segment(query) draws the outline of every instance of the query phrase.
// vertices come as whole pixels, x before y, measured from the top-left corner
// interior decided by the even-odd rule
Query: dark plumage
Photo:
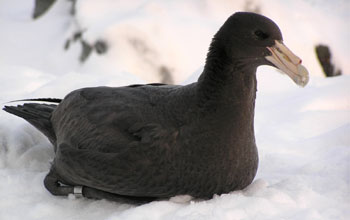
[[[50,172],[44,182],[47,189],[55,195],[66,195],[81,190],[72,186],[83,186],[82,194],[87,197],[132,202],[143,202],[185,194],[198,198],[210,198],[215,194],[220,194],[242,189],[251,183],[256,173],[258,165],[258,155],[254,135],[254,109],[257,85],[256,78],[256,70],[259,65],[274,65],[265,58],[273,53],[267,47],[274,47],[276,40],[281,42],[282,38],[279,28],[268,18],[252,13],[236,13],[229,18],[214,37],[209,49],[204,70],[197,82],[186,86],[178,86],[159,84],[135,85],[114,88],[108,87],[83,88],[70,93],[62,101],[55,99],[50,101],[59,103],[58,105],[30,104],[14,107],[5,106],[4,110],[24,118],[47,136],[54,146],[56,155]]]

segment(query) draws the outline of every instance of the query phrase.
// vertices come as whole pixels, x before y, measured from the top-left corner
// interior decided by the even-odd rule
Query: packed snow
[[[81,87],[104,85],[115,86],[160,81],[159,68],[165,66],[170,70],[174,82],[184,84],[195,81],[200,73],[211,37],[229,15],[238,10],[258,7],[262,13],[273,19],[281,28],[287,46],[303,59],[304,65],[309,69],[311,77],[308,86],[302,89],[298,87],[287,77],[272,67],[258,67],[258,88],[255,119],[255,130],[260,159],[259,170],[253,183],[243,190],[215,196],[207,201],[191,200],[187,195],[138,206],[70,197],[55,197],[46,190],[42,183],[54,156],[52,146],[43,135],[23,120],[1,111],[0,118],[0,219],[106,219],[110,220],[119,219],[243,219],[350,219],[350,48],[349,18],[350,4],[347,0],[327,1],[290,0],[286,1],[251,1],[250,7],[245,1],[209,0],[176,1],[144,0],[131,1],[93,0],[78,1],[76,18],[71,18],[69,1],[57,1],[47,14],[34,21],[30,18],[33,8],[33,1],[0,0],[0,103],[23,98],[46,97],[63,98],[68,92]],[[102,55],[92,53],[84,63],[79,63],[80,44],[74,42],[68,50],[64,50],[65,41],[79,29],[86,29],[83,35],[85,40],[92,43],[99,39],[106,40],[109,47],[107,53]],[[319,43],[329,44],[337,67],[342,69],[344,76],[324,78],[314,52],[314,46]],[[142,42],[142,49],[150,52],[142,54],[129,43],[131,38],[135,42]]]

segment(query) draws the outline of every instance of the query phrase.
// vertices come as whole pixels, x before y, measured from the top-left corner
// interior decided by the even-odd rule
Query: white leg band
[[[83,186],[74,186],[73,190],[73,194],[74,194],[76,198],[80,198],[83,197],[83,192],[82,194],[83,188]]]

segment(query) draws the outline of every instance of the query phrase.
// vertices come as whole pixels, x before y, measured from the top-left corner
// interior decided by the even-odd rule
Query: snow
[[[0,219],[202,219],[350,219],[350,105],[349,26],[349,1],[339,0],[334,4],[329,1],[283,1],[271,0],[268,4],[262,1],[251,1],[260,6],[263,13],[271,18],[280,26],[287,46],[302,58],[311,75],[309,85],[301,90],[290,79],[273,68],[264,66],[258,69],[258,89],[256,106],[255,129],[260,161],[258,173],[253,183],[245,189],[218,196],[206,201],[193,200],[184,194],[166,201],[160,201],[138,206],[70,197],[55,197],[46,191],[42,183],[54,156],[52,147],[45,137],[23,120],[1,111],[0,118]],[[68,92],[81,87],[104,85],[117,86],[162,80],[157,71],[161,65],[171,69],[175,83],[185,84],[195,81],[200,73],[211,37],[229,15],[245,7],[245,1],[210,0],[148,1],[95,1],[91,0],[77,1],[77,20],[69,16],[69,1],[58,1],[45,16],[36,21],[29,20],[34,1],[0,0],[0,26],[2,30],[0,37],[0,103],[23,98],[42,97],[52,97],[63,98]],[[99,39],[105,39],[110,45],[108,52],[101,56],[93,53],[84,64],[79,63],[80,45],[76,42],[66,52],[63,48],[65,42],[79,28],[87,28],[83,38],[92,43]],[[334,60],[346,75],[332,78],[324,78],[313,51],[316,43],[329,44],[334,55]],[[128,43],[130,38],[142,41],[151,52],[142,56]]]

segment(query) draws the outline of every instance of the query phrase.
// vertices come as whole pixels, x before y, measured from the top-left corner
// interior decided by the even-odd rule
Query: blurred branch
[[[48,11],[51,7],[56,1],[57,0],[35,0],[35,3],[33,15],[33,19],[37,19],[38,18]],[[77,0],[67,0],[71,2],[72,6],[70,11],[71,15],[75,15],[76,9],[76,4]]]
[[[72,2],[71,12],[70,10],[71,15],[75,15],[76,11],[76,4],[77,0],[67,0],[70,1]]]
[[[57,1],[55,0],[35,0],[35,5],[34,9],[33,18],[36,19],[42,15],[49,10],[49,8]]]
[[[331,61],[331,53],[329,47],[325,45],[317,45],[315,48],[315,49],[317,56],[318,59],[321,65],[326,76],[329,77],[341,75],[341,70],[338,70],[336,71],[334,66],[332,62]]]

